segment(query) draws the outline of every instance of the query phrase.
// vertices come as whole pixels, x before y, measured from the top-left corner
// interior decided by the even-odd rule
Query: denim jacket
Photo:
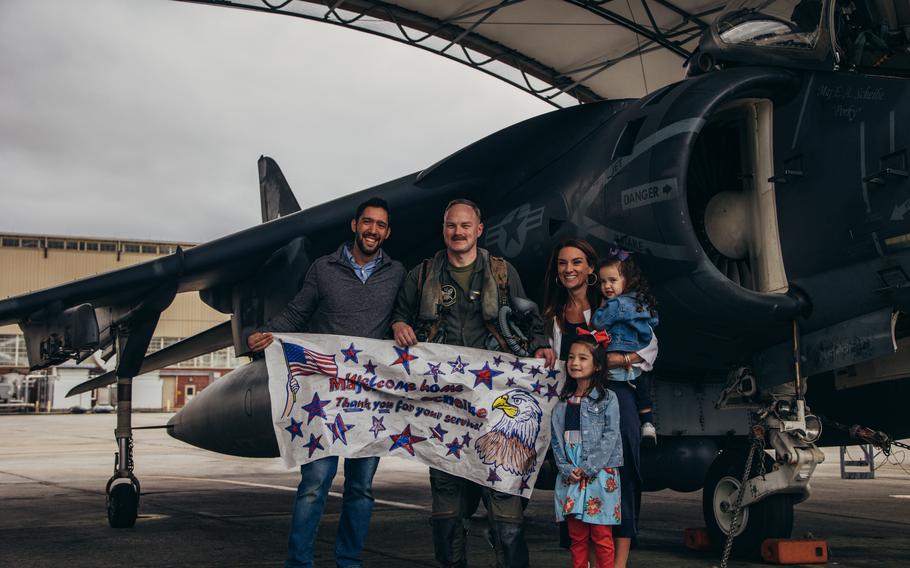
[[[611,340],[607,347],[607,352],[636,352],[647,347],[652,338],[653,332],[652,328],[658,326],[658,319],[656,315],[652,317],[646,304],[640,310],[636,297],[632,294],[623,294],[607,301],[605,305],[596,310],[592,319],[593,326],[597,329],[606,329],[610,335]]]
[[[580,411],[580,423],[582,443],[581,463],[574,465],[569,463],[564,445],[565,417],[567,402],[563,400],[558,401],[551,414],[551,445],[558,470],[564,478],[568,478],[576,467],[581,467],[588,477],[594,477],[600,469],[607,467],[618,467],[623,465],[623,454],[619,428],[620,424],[619,406],[616,395],[609,390],[605,390],[600,400],[595,400],[592,392],[582,400]]]

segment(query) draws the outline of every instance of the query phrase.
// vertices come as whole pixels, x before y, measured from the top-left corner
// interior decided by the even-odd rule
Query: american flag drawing
[[[290,374],[295,377],[302,376],[308,376],[316,374],[326,375],[332,377],[337,377],[338,373],[338,368],[336,363],[334,354],[329,355],[310,350],[300,345],[282,342]]]
[[[296,394],[300,388],[298,379],[317,374],[326,375],[332,377],[338,377],[338,370],[334,354],[328,355],[314,351],[293,343],[287,343],[282,341],[281,344],[288,370],[288,378],[286,390],[286,401],[284,417],[289,415],[296,400]]]

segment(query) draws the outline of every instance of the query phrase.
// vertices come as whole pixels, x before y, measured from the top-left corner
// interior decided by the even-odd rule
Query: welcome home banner
[[[510,494],[529,496],[550,442],[550,415],[561,386],[563,369],[546,369],[540,359],[521,358],[497,352],[427,343],[404,349],[390,341],[315,334],[274,334],[275,340],[266,352],[273,421],[282,459],[290,467],[325,457],[398,456],[417,460],[436,468]]]

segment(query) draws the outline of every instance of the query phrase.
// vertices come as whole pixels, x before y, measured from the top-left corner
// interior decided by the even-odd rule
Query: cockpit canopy
[[[728,11],[719,17],[715,24],[716,31],[722,42],[729,45],[746,45],[750,46],[801,49],[814,49],[819,38],[822,20],[823,6],[821,0],[761,0],[741,0],[730,5]]]
[[[910,0],[738,0],[728,5],[727,10],[716,19],[710,32],[702,38],[699,51],[709,56],[709,60],[723,64],[766,64],[819,69],[846,69],[873,74],[910,76]]]

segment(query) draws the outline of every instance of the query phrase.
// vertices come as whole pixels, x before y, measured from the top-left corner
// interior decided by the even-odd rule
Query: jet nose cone
[[[238,368],[217,380],[202,391],[167,422],[168,433],[174,438],[194,446],[220,453],[248,457],[278,457],[279,452],[271,419],[271,407],[268,386],[268,376],[264,360],[258,360]]]

